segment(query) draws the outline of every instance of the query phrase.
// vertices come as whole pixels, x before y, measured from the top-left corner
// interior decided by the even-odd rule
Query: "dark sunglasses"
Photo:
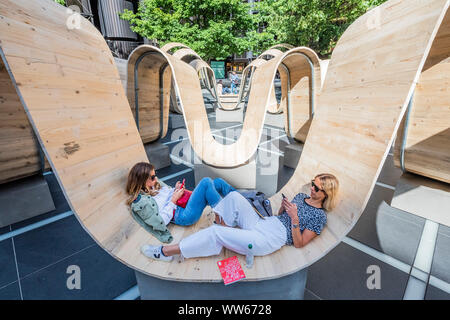
[[[157,175],[153,175],[149,177],[151,178],[150,179],[153,181],[155,180],[156,176]]]
[[[315,192],[319,192],[320,191],[324,192],[325,196],[326,194],[326,192],[322,189],[320,189],[315,183],[313,179],[311,182],[312,187],[314,187]]]

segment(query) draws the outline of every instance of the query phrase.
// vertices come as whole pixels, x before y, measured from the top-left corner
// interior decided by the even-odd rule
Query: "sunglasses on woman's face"
[[[315,183],[313,179],[311,182],[312,187],[314,187],[315,192],[317,192],[321,191],[325,193],[326,194],[324,190],[319,188]]]
[[[153,182],[154,181],[156,177],[156,175],[151,175],[150,178]]]

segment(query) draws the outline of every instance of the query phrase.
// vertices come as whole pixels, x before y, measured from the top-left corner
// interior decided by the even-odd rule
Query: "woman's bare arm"
[[[302,234],[299,227],[292,227],[292,235],[295,248],[300,248],[304,246],[317,236],[317,234],[309,229],[305,229]],[[290,217],[293,225],[299,225],[299,219],[297,213],[297,208],[296,204],[290,202],[284,199],[283,204],[286,209],[286,211]]]

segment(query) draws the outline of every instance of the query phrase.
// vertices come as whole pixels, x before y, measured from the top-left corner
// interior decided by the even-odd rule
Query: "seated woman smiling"
[[[333,174],[319,174],[311,182],[310,196],[300,193],[295,196],[291,202],[284,198],[278,212],[278,216],[260,218],[248,201],[239,193],[235,191],[229,192],[213,209],[217,216],[216,222],[222,221],[220,225],[216,224],[193,234],[181,240],[178,244],[161,246],[143,245],[141,250],[144,255],[155,260],[171,261],[174,255],[180,254],[185,258],[204,257],[220,254],[223,247],[243,255],[247,255],[250,243],[252,246],[251,251],[253,255],[258,256],[266,255],[278,250],[285,245],[292,245],[298,248],[303,247],[320,234],[326,223],[327,219],[326,211],[332,210],[336,205],[339,182]]]

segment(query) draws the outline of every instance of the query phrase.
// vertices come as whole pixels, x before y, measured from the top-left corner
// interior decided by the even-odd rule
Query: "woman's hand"
[[[174,192],[172,196],[171,202],[172,201],[175,205],[179,198],[180,199],[183,195],[185,190],[184,186],[183,188],[178,189],[177,188]]]
[[[175,189],[180,189],[183,184],[184,186],[185,180],[184,178],[183,181],[184,182],[177,181],[175,187]]]
[[[288,201],[289,200],[283,199],[282,205],[283,205],[287,213],[291,219],[292,221],[292,223],[296,224],[299,222],[299,218],[297,212],[297,205]]]

